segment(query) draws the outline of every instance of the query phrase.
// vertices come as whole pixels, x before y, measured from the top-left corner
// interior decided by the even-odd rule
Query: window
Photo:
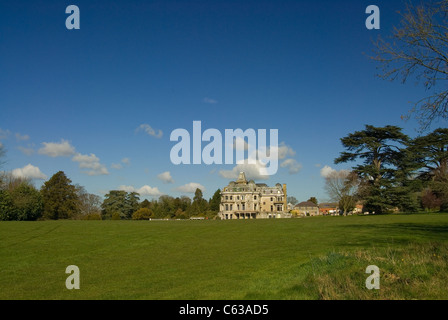
[[[254,210],[257,210],[257,204],[254,204]]]
[[[239,200],[239,196],[237,196],[236,199]]]
[[[270,210],[271,208],[271,212],[273,212],[273,205],[271,205]]]
[[[271,203],[273,201],[273,197],[271,197],[270,199]]]
[[[242,210],[245,211],[245,204],[243,202],[242,206]]]
[[[225,206],[225,210],[228,211],[229,209],[229,207],[227,203]]]
[[[237,205],[237,210],[241,209],[240,208],[240,205],[238,203]]]
[[[230,200],[233,200],[233,196],[230,196]]]
[[[233,210],[233,206],[234,205],[230,204],[230,210]]]
[[[225,199],[228,200],[228,196],[225,196]]]
[[[241,200],[244,200],[244,195],[242,195],[241,198]]]
[[[254,196],[254,200],[257,200],[257,196],[255,194]]]

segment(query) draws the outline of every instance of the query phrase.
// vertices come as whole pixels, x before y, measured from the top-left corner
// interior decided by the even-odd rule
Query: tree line
[[[397,211],[406,212],[415,212],[423,210],[442,211],[448,211],[448,128],[439,128],[428,134],[412,139],[401,131],[400,127],[388,125],[384,127],[375,127],[371,125],[366,125],[364,130],[354,132],[341,139],[342,144],[345,150],[333,161],[337,164],[355,162],[351,170],[334,171],[326,177],[325,187],[332,200],[339,202],[339,208],[346,213],[352,210],[358,201],[362,203],[366,212],[385,213]]]
[[[17,220],[21,221],[44,220],[73,219],[100,220],[115,219],[113,220],[130,219],[138,220],[145,219],[186,219],[196,215],[208,218],[214,218],[219,211],[220,197],[220,189],[216,191],[212,198],[208,200],[204,199],[202,191],[197,188],[193,200],[186,196],[178,197],[163,195],[157,200],[150,201],[146,199],[140,202],[140,195],[135,192],[128,192],[120,190],[113,190],[106,194],[103,201],[99,195],[88,193],[83,186],[73,184],[63,171],[59,171],[43,184],[39,191],[29,179],[16,177],[9,173],[1,173],[0,178],[0,221]]]

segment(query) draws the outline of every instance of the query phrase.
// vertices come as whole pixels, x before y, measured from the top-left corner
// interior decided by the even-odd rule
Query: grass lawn
[[[0,299],[255,299],[448,299],[448,214],[413,214],[401,215],[330,217],[311,217],[294,219],[205,221],[68,221],[0,222]],[[68,276],[64,271],[69,264],[80,268],[81,289],[77,290],[66,290],[65,281]],[[380,290],[366,290],[365,281],[368,276],[365,272],[367,265],[377,265],[380,270]]]

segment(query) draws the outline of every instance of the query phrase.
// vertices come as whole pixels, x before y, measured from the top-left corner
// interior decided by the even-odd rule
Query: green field
[[[0,222],[0,299],[262,299],[448,299],[448,214],[400,215],[331,217],[314,217],[291,219],[220,221],[69,221]],[[369,290],[365,288],[366,268],[370,263],[380,267],[380,290]],[[65,270],[68,265],[79,266],[81,283],[79,290],[68,290],[65,286],[66,275]]]

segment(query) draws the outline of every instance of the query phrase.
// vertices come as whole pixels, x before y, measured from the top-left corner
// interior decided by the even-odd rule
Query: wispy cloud
[[[25,148],[27,147],[18,146],[17,149],[19,150],[24,154],[28,156],[29,156],[33,154],[34,154],[35,150],[32,148]]]
[[[128,158],[123,158],[121,161],[121,163],[113,163],[111,164],[111,168],[114,169],[119,170],[123,168],[123,164],[128,165],[130,164],[130,159]]]
[[[147,133],[148,135],[153,136],[157,138],[161,138],[163,134],[163,133],[160,129],[158,130],[154,129],[148,124],[141,124],[138,128],[137,126],[136,132],[143,131]]]
[[[205,97],[203,100],[204,103],[213,104],[219,103],[218,102],[217,100]]]
[[[30,139],[29,135],[21,135],[20,133],[16,133],[15,136],[17,141],[25,141]]]
[[[8,129],[4,130],[0,128],[0,140],[3,139],[7,139],[9,137],[10,133],[10,131]]]

